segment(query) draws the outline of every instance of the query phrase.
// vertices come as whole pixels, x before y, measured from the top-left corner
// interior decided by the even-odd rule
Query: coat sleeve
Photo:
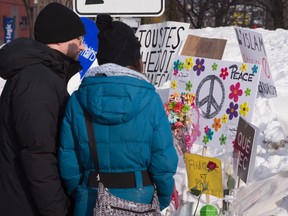
[[[79,164],[76,146],[77,142],[75,132],[73,132],[72,124],[73,106],[72,108],[73,99],[75,99],[72,95],[67,105],[65,114],[62,123],[60,137],[60,146],[58,154],[59,162],[60,174],[64,182],[67,189],[68,194],[73,196],[76,188],[81,183],[82,175],[81,167]]]
[[[12,120],[15,124],[15,129],[20,150],[19,157],[23,172],[26,178],[28,187],[36,208],[40,215],[45,216],[62,216],[66,214],[69,202],[61,184],[56,157],[56,153],[59,124],[60,107],[64,105],[64,99],[67,95],[64,93],[64,89],[54,86],[50,86],[44,81],[21,83],[15,91],[12,104],[13,114]]]
[[[155,119],[155,125],[153,137],[152,150],[152,156],[149,171],[152,177],[153,182],[156,184],[160,205],[161,210],[167,207],[170,203],[172,195],[174,188],[174,180],[173,176],[176,172],[178,161],[178,157],[175,149],[173,143],[173,139],[172,134],[168,120],[166,116],[162,102],[159,98],[155,107],[156,112]]]

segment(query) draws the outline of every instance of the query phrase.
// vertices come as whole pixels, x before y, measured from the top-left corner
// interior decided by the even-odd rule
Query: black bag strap
[[[87,133],[88,135],[89,144],[90,148],[91,156],[93,160],[95,169],[97,171],[95,171],[97,176],[97,180],[99,183],[100,179],[99,171],[98,156],[96,144],[95,134],[93,130],[92,117],[84,108],[83,112],[84,111],[85,120]]]
[[[85,120],[86,127],[88,138],[90,149],[91,156],[93,160],[94,164],[95,171],[90,173],[89,178],[88,185],[94,187],[98,187],[98,183],[100,182],[100,177],[99,168],[98,155],[97,151],[95,133],[94,133],[92,117],[87,111],[88,110],[83,109]],[[128,172],[126,173],[101,173],[101,182],[105,184],[106,187],[111,188],[131,188],[136,187],[136,183],[135,174],[134,172]],[[152,181],[149,174],[147,170],[143,170],[145,171],[141,171],[142,176],[142,180],[143,186],[152,185],[153,185]]]

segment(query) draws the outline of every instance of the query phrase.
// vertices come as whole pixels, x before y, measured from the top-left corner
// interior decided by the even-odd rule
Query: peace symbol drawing
[[[260,77],[261,65],[252,64],[219,60],[189,56],[185,56],[177,55],[174,60],[174,64],[170,71],[171,75],[171,87],[169,93],[169,98],[174,95],[186,93],[194,94],[195,98],[193,102],[199,110],[200,114],[199,129],[201,134],[198,138],[195,143],[201,145],[206,145],[213,148],[228,148],[233,149],[233,143],[235,138],[229,130],[233,126],[233,130],[237,129],[238,121],[240,116],[244,117],[248,122],[252,120],[253,111],[258,88],[257,88]]]
[[[225,97],[225,88],[220,78],[214,75],[210,75],[208,76],[207,76],[200,82],[196,91],[196,103],[197,107],[201,110],[202,116],[207,119],[210,119],[217,115],[221,110],[222,109]],[[203,89],[206,87],[204,87],[207,82],[209,82],[208,95],[203,98],[201,98],[201,91],[207,92],[207,89]],[[220,87],[220,91],[215,92],[215,88],[217,83],[218,83]],[[220,101],[216,100],[214,96],[217,92],[217,96],[221,95],[220,96]],[[203,107],[206,105],[206,106],[205,110]]]

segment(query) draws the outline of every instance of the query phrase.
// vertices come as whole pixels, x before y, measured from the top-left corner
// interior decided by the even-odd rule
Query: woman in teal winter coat
[[[87,215],[91,216],[95,205],[97,194],[97,187],[90,186],[88,182],[89,177],[95,170],[89,147],[84,115],[84,109],[92,116],[97,148],[100,173],[125,173],[132,172],[135,177],[135,187],[127,188],[108,188],[111,193],[119,197],[129,200],[144,203],[151,203],[154,190],[153,184],[144,184],[144,173],[149,173],[149,177],[156,187],[161,210],[169,205],[174,186],[173,174],[175,174],[178,160],[173,141],[170,126],[165,113],[162,102],[153,85],[149,83],[145,76],[141,74],[143,65],[140,55],[140,44],[133,31],[128,25],[118,21],[113,21],[109,15],[97,15],[97,25],[100,31],[98,35],[99,42],[97,59],[100,66],[90,69],[86,74],[78,90],[73,93],[68,103],[61,131],[61,144],[59,152],[59,159],[60,173],[63,178],[69,194],[74,197],[75,201],[74,215]],[[116,184],[120,182],[118,178],[111,180]]]

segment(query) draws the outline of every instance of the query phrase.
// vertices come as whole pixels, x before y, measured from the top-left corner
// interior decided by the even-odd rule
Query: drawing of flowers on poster
[[[257,93],[260,74],[256,71],[261,71],[261,66],[253,64],[227,61],[178,55],[174,60],[175,61],[173,69],[179,72],[172,74],[171,81],[171,87],[169,95],[173,95],[174,92],[185,93],[190,93],[195,95],[194,101],[200,112],[199,129],[201,134],[195,142],[197,144],[218,148],[223,148],[227,145],[233,148],[232,142],[234,139],[233,135],[237,128],[239,116],[245,117],[246,121],[251,121],[254,107],[254,103]],[[184,68],[179,66],[184,64]]]

